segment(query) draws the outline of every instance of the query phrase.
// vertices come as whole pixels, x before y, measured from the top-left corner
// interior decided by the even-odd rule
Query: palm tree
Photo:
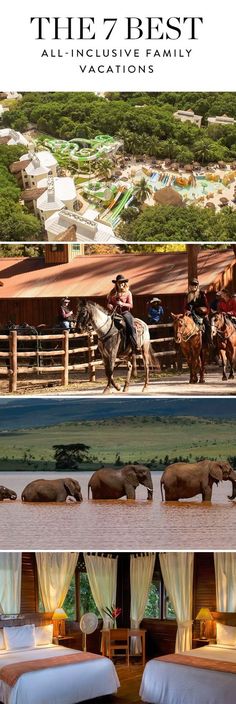
[[[101,157],[97,162],[97,166],[99,171],[100,176],[106,181],[110,178],[112,171],[113,164],[111,160],[111,159]]]
[[[152,191],[151,187],[149,185],[147,180],[143,177],[137,184],[135,188],[134,194],[136,198],[139,203],[144,203],[148,196],[151,195]]]

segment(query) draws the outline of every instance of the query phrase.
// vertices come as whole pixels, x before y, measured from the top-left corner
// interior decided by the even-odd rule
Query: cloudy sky
[[[94,420],[104,418],[122,416],[165,415],[228,418],[236,419],[236,399],[230,398],[179,399],[175,400],[171,399],[133,398],[106,398],[100,399],[80,398],[82,399],[60,397],[54,398],[8,398],[0,399],[0,425],[1,431],[16,429],[53,425],[62,422],[76,420]]]

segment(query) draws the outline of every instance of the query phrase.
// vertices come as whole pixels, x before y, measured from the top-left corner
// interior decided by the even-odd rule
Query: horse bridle
[[[181,341],[185,342],[186,342],[190,339],[197,334],[201,332],[200,330],[193,330],[189,335],[185,336],[184,337],[184,333],[180,332]],[[185,327],[187,326],[182,326]]]
[[[216,335],[219,335],[219,337],[224,338],[226,340],[230,339],[232,335],[233,335],[235,331],[233,329],[232,332],[228,335],[223,332],[225,331],[219,330],[221,329],[216,328]],[[223,325],[226,326],[225,315],[224,317],[224,321]],[[232,323],[231,323],[232,325],[234,324]],[[229,322],[231,322],[230,320]]]

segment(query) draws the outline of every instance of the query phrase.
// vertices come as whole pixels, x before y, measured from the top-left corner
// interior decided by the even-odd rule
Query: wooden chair
[[[127,628],[119,628],[115,629],[109,629],[108,636],[107,649],[107,653],[108,657],[112,659],[113,656],[121,656],[126,655],[127,664],[129,667],[129,634]]]

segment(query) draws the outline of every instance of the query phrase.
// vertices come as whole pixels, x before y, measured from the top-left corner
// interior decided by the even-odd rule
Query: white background
[[[136,90],[157,91],[161,90],[170,91],[214,91],[235,90],[235,25],[236,13],[234,0],[217,3],[212,0],[175,0],[138,2],[130,0],[126,3],[102,1],[54,0],[6,0],[1,4],[0,43],[0,90],[36,91],[40,90],[81,91]],[[124,65],[144,63],[143,57],[135,60],[127,58],[109,60],[99,59],[74,59],[70,57],[43,59],[39,56],[44,49],[56,51],[59,47],[62,52],[81,47],[101,50],[105,48],[139,48],[141,56],[146,48],[157,49],[162,53],[163,49],[180,50],[192,49],[191,58],[146,59],[146,63],[155,64],[154,74],[81,74],[78,69],[78,65],[120,64]],[[143,18],[148,17],[204,16],[204,24],[199,26],[199,41],[190,41],[185,38],[174,41],[149,41],[143,38],[137,41],[124,41],[126,23],[124,19],[125,15]],[[96,16],[96,41],[36,41],[34,25],[30,25],[30,16]],[[116,15],[120,19],[118,27],[110,41],[104,41],[102,18]]]

